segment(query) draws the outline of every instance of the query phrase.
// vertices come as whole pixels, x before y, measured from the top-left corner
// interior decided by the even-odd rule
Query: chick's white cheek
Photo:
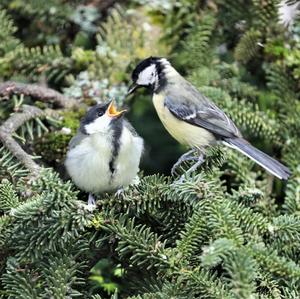
[[[99,132],[104,133],[108,131],[110,122],[111,122],[111,117],[110,117],[106,114],[102,115],[104,116],[99,117],[96,119],[91,123],[85,126],[86,133],[88,134],[101,133]]]
[[[156,68],[155,64],[153,64],[151,65],[142,71],[139,75],[137,82],[138,85],[146,85],[154,83],[155,80]]]

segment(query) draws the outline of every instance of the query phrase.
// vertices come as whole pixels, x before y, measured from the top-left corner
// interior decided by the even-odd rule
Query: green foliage
[[[52,132],[48,134],[45,134],[41,139],[36,141],[35,148],[36,153],[43,156],[43,157],[48,164],[50,164],[54,162],[62,163],[66,154],[68,145],[70,141],[72,136],[70,134],[66,134],[60,131],[58,132]]]
[[[242,249],[232,252],[229,256],[226,262],[226,266],[224,267],[228,274],[230,278],[230,286],[235,297],[238,298],[250,298],[255,295],[256,290],[255,281],[257,274],[257,269],[255,260],[251,256],[247,250]]]
[[[59,81],[63,79],[72,67],[72,59],[64,57],[59,47],[57,46],[45,46],[43,47],[25,48],[21,47],[17,49],[13,52],[11,54],[13,58],[11,58],[13,68],[15,72],[28,76],[33,80],[37,80],[39,76],[44,76],[50,81]]]
[[[20,162],[16,160],[14,156],[7,150],[2,146],[1,148],[0,146],[0,177],[3,178],[8,177],[12,179],[14,181],[19,178],[28,175],[28,170],[24,168]]]
[[[3,80],[10,79],[48,84],[84,105],[116,98],[118,105],[123,105],[131,70],[139,60],[151,55],[171,57],[172,62],[203,94],[211,99],[229,115],[249,141],[272,156],[284,162],[293,172],[288,182],[280,182],[238,152],[220,146],[207,150],[205,163],[193,174],[184,176],[183,180],[168,176],[171,164],[181,149],[159,134],[161,128],[151,109],[148,96],[137,96],[135,103],[128,102],[137,129],[146,140],[146,156],[152,167],[141,167],[145,174],[140,174],[140,183],[127,187],[121,195],[109,194],[96,194],[97,209],[90,211],[86,205],[87,194],[77,191],[71,182],[60,179],[66,176],[62,166],[69,140],[75,133],[86,109],[60,111],[58,120],[37,118],[26,122],[13,136],[29,154],[41,156],[36,162],[44,166],[41,176],[34,178],[6,148],[0,148],[0,298],[133,298],[137,299],[176,298],[223,298],[300,298],[300,153],[300,128],[299,79],[300,61],[297,23],[288,31],[278,21],[278,0],[230,1],[219,0],[213,1],[170,0],[166,2],[142,0],[129,1],[102,11],[98,9],[105,1],[85,3],[58,0],[42,1],[3,0],[1,4],[0,17],[0,76]],[[24,104],[37,105],[42,109],[53,108],[51,104],[34,101],[28,96],[13,96],[0,101],[0,117],[2,122]],[[178,170],[182,175],[191,164],[186,163]],[[154,146],[159,147],[155,156],[151,150]],[[157,167],[161,167],[163,174],[157,174]]]
[[[42,274],[45,278],[45,282],[47,286],[44,296],[50,298],[64,298],[69,297],[73,298],[80,297],[82,294],[74,289],[74,285],[83,283],[84,281],[77,278],[78,273],[78,269],[84,263],[76,263],[75,258],[66,253],[59,255],[55,254],[55,255],[49,257],[49,261],[41,264]]]
[[[256,10],[257,21],[256,21],[259,25],[266,26],[271,23],[269,22],[271,21],[276,21],[276,19],[278,15],[278,7],[279,1],[275,0],[254,0],[253,2],[255,10]]]
[[[235,49],[235,59],[243,63],[247,63],[250,59],[256,56],[261,46],[259,45],[261,44],[260,39],[260,32],[252,30],[250,30],[243,35]]]
[[[215,26],[216,21],[215,17],[208,12],[203,12],[203,14],[197,25],[191,29],[189,34],[184,42],[182,42],[183,46],[183,52],[180,58],[180,63],[184,65],[192,65],[193,67],[197,66],[198,67],[206,65],[212,60],[212,52],[210,48],[210,40],[212,36]]]
[[[51,0],[47,1],[31,0],[26,1],[18,0],[4,0],[0,2],[0,7],[6,10],[10,13],[15,20],[20,23],[18,30],[19,35],[28,47],[36,46],[42,43],[51,44],[56,44],[64,40],[69,40],[68,35],[70,34],[71,26],[70,19],[75,8],[69,1],[59,0]],[[72,1],[74,5],[76,1]],[[58,29],[60,34],[58,35]]]
[[[160,49],[158,44],[153,45],[157,40],[154,35],[151,39],[145,35],[145,32],[139,23],[137,18],[126,13],[122,8],[117,6],[112,11],[105,23],[103,23],[96,37],[97,41],[96,50],[94,54],[95,58],[89,69],[90,73],[97,78],[107,78],[111,84],[116,84],[123,80],[128,78],[127,70],[131,61],[138,61],[151,55],[156,55]]]
[[[20,298],[25,299],[34,298],[38,298],[38,291],[36,287],[36,282],[37,278],[33,279],[34,272],[29,269],[25,269],[20,267],[19,263],[13,258],[10,258],[7,263],[7,272],[3,275],[2,279],[2,283],[4,286],[4,291],[7,298]]]
[[[18,39],[14,37],[14,35],[17,29],[14,25],[13,21],[10,18],[7,14],[5,10],[0,10],[0,24],[1,28],[0,39],[1,39],[0,46],[0,57],[2,57],[8,52],[13,50],[17,47],[19,43]]]
[[[143,225],[135,225],[134,219],[132,220],[130,219],[127,223],[121,218],[119,222],[114,220],[114,224],[107,224],[106,226],[109,231],[113,233],[116,237],[120,239],[116,248],[116,250],[122,260],[129,256],[130,263],[139,267],[146,267],[147,270],[149,270],[153,267],[159,268],[163,268],[164,264],[168,264],[168,260],[164,252],[165,243],[161,242],[157,235],[151,232],[150,228],[147,228]]]
[[[8,180],[4,179],[3,179],[0,185],[0,207],[1,211],[5,212],[9,211],[13,208],[16,208],[19,204],[19,199],[13,186]]]
[[[290,181],[287,185],[286,192],[286,199],[283,207],[288,214],[293,214],[300,215],[300,178],[298,177],[294,178],[296,179]]]
[[[197,23],[199,15],[198,14],[199,10],[196,2],[191,0],[183,0],[185,1],[180,1],[182,5],[178,4],[173,6],[173,12],[167,14],[164,20],[165,35],[164,38],[175,46],[173,47],[176,48],[176,44],[190,31],[193,26],[193,24]]]

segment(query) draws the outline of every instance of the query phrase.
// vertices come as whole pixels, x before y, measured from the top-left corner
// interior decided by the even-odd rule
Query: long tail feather
[[[235,149],[242,153],[254,161],[265,169],[272,174],[280,179],[287,180],[290,175],[291,175],[291,171],[285,166],[276,160],[254,147],[250,143],[245,140],[241,138],[225,138],[224,141],[225,145]]]

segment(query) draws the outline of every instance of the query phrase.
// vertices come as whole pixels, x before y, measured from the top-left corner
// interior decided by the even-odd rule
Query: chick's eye
[[[103,110],[99,110],[97,114],[99,117],[102,116],[103,116],[104,112]]]

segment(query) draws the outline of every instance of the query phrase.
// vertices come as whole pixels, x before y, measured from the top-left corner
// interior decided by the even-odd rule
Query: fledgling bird
[[[172,175],[176,168],[184,161],[196,159],[194,156],[195,150],[198,154],[197,162],[186,172],[193,172],[204,160],[204,149],[209,146],[215,145],[220,142],[239,151],[253,160],[272,174],[280,179],[287,180],[291,173],[288,168],[266,154],[254,147],[242,137],[242,135],[231,119],[218,107],[208,98],[202,94],[190,83],[186,80],[175,70],[167,59],[158,57],[149,57],[138,64],[132,74],[132,85],[129,87],[128,94],[133,93],[138,87],[145,87],[152,90],[153,94],[153,103],[160,119],[167,130],[177,141],[194,149],[181,156],[172,169]]]
[[[134,180],[138,173],[140,160],[143,149],[143,139],[139,137],[128,121],[122,116],[126,110],[118,111],[114,105],[113,101],[106,104],[98,104],[92,107],[81,121],[80,127],[77,133],[70,141],[65,163],[66,168],[74,183],[81,189],[89,193],[88,205],[95,205],[95,201],[92,194],[109,191],[117,191],[127,186]]]

